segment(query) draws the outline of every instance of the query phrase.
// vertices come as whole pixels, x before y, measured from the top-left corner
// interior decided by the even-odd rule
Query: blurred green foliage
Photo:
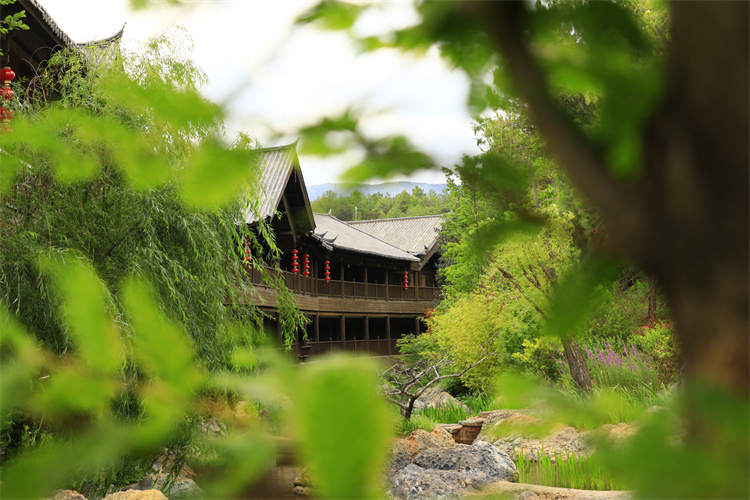
[[[200,97],[196,90],[204,75],[186,58],[180,33],[151,42],[140,55],[60,52],[26,92],[12,133],[0,136],[3,151],[0,262],[0,326],[3,440],[2,489],[3,498],[40,498],[59,488],[77,488],[87,496],[99,496],[143,477],[166,448],[176,459],[170,473],[179,474],[207,397],[260,401],[272,408],[280,394],[289,394],[299,411],[319,420],[317,402],[333,375],[314,371],[303,380],[310,390],[298,395],[299,382],[278,355],[263,353],[262,315],[244,300],[251,287],[244,281],[244,245],[249,241],[253,266],[263,272],[279,253],[272,233],[262,225],[256,233],[237,223],[244,209],[260,202],[252,188],[258,175],[255,142],[241,136],[232,146],[221,143],[221,109]],[[345,401],[332,394],[332,409],[350,400],[362,403],[351,409],[370,431],[356,453],[364,466],[352,482],[336,486],[330,480],[330,494],[346,498],[371,495],[378,489],[374,479],[392,422],[378,410],[383,404],[373,393],[372,368],[357,364],[358,377],[336,377]],[[213,444],[227,459],[226,474],[214,483],[203,485],[211,497],[228,497],[243,490],[273,465],[276,445],[260,427],[237,427]],[[286,336],[306,322],[283,283],[267,278],[279,293]],[[313,442],[323,423],[312,433],[300,432],[299,440],[312,443],[310,457],[330,479],[331,445]],[[343,429],[336,423],[335,429],[348,444],[358,427]]]
[[[626,192],[643,172],[648,124],[664,100],[665,63],[670,46],[670,16],[665,4],[651,1],[599,2],[560,0],[535,4],[508,3],[424,2],[415,5],[420,24],[356,41],[364,52],[393,47],[417,56],[436,46],[446,61],[463,70],[472,82],[466,105],[478,112],[491,109],[477,118],[478,143],[487,151],[478,157],[465,160],[454,169],[462,180],[454,213],[445,218],[444,301],[430,320],[439,322],[441,315],[461,317],[461,308],[481,315],[482,303],[502,290],[481,288],[498,260],[492,249],[500,249],[519,232],[558,220],[543,212],[553,207],[556,213],[569,218],[571,254],[540,305],[534,259],[513,258],[518,265],[516,294],[529,293],[528,308],[550,319],[549,325],[537,319],[520,327],[515,347],[517,368],[548,372],[554,356],[539,338],[544,333],[565,337],[577,334],[599,344],[611,339],[644,347],[653,360],[664,359],[671,369],[658,369],[661,384],[673,382],[680,355],[678,344],[663,325],[670,316],[650,278],[640,278],[641,286],[619,281],[633,271],[628,265],[603,261],[594,250],[614,245],[600,215],[577,194],[546,149],[525,103],[518,98],[520,87],[553,109],[544,118],[561,119],[558,127],[586,146],[609,178]],[[675,446],[673,426],[645,428],[630,454],[614,455],[608,465],[619,464],[641,497],[747,497],[747,400],[730,396],[714,387],[715,395],[688,388],[689,410],[675,400],[676,411],[704,429],[689,429],[690,442]],[[551,400],[568,418],[585,425],[632,419],[643,410],[642,405],[661,398],[629,397],[630,390],[617,386],[596,391],[595,397],[573,404],[558,393],[537,389],[533,379],[503,381],[498,389],[505,406],[524,407]],[[497,35],[499,20],[519,39],[515,48],[504,53],[509,57],[524,57],[530,61],[514,62],[520,80],[513,81],[508,73],[512,62],[496,56],[494,43],[512,38]],[[496,321],[504,335],[515,319],[529,317],[509,310],[512,302],[506,301],[507,322],[470,317],[472,333],[486,330],[475,325]],[[722,449],[731,434],[739,445]],[[472,335],[454,328],[457,339]],[[545,236],[528,239],[542,246]],[[334,29],[312,17],[305,20]],[[720,406],[725,413],[705,412]],[[704,344],[710,342],[710,331],[706,331]],[[486,84],[492,73],[494,86]]]

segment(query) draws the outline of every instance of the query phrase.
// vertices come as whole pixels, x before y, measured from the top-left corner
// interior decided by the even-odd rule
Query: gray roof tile
[[[430,251],[437,242],[438,232],[441,228],[442,216],[426,216],[345,222],[349,225],[414,255],[423,255]]]
[[[329,250],[343,250],[393,259],[418,263],[419,259],[407,252],[339,220],[331,215],[314,213],[316,227],[312,237],[319,240],[323,246]]]
[[[274,215],[280,202],[283,193],[296,162],[296,142],[294,144],[259,150],[261,164],[259,165],[260,173],[261,202],[257,212],[251,207],[246,210],[245,215],[246,223],[251,224],[260,219],[268,219]]]

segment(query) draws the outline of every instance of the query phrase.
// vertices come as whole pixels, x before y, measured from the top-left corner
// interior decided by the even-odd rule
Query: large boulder
[[[391,450],[391,458],[389,464],[389,469],[394,471],[405,467],[412,462],[415,456],[427,449],[436,448],[449,448],[457,445],[449,432],[440,427],[436,427],[431,433],[421,429],[414,430],[407,438],[396,439],[393,444]]]
[[[143,478],[140,482],[127,487],[128,490],[144,491],[153,489],[165,492],[170,499],[176,499],[196,497],[201,496],[202,492],[201,488],[197,485],[193,479],[183,476],[179,476],[175,478],[169,483],[167,474],[159,473],[161,474],[150,474]]]
[[[54,494],[51,500],[87,500],[86,497],[76,491],[72,490],[57,490]]]
[[[455,498],[486,485],[499,481],[517,481],[518,475],[514,462],[505,454],[486,442],[476,442],[472,445],[459,445],[441,448],[434,447],[426,449],[414,457],[413,461],[400,469],[391,471],[389,479],[389,490],[393,497],[410,500],[425,498]]]
[[[427,389],[414,403],[414,410],[418,412],[428,408],[443,408],[451,406],[457,407],[461,407],[468,413],[470,409],[454,397],[448,393],[443,391],[441,387],[435,386]]]
[[[155,489],[145,490],[132,490],[119,491],[106,496],[103,500],[168,500],[166,496],[160,491]]]

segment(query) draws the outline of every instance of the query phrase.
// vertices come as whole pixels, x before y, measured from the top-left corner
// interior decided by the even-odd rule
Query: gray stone
[[[433,498],[452,498],[461,496],[470,490],[480,488],[485,485],[499,481],[517,481],[518,475],[515,465],[509,457],[486,442],[478,442],[472,445],[459,445],[447,448],[429,448],[416,455],[413,462],[398,470],[391,470],[390,483],[391,496],[404,499]]]
[[[200,496],[202,492],[201,488],[197,485],[193,479],[181,476],[177,477],[170,485],[167,485],[167,474],[150,474],[142,479],[138,484],[129,486],[128,489],[141,490],[158,489],[168,495],[168,498],[173,499],[187,498]]]
[[[425,499],[459,498],[466,485],[462,483],[458,473],[453,471],[424,469],[414,464],[410,464],[390,477],[390,494],[396,498],[408,500]]]
[[[443,391],[441,387],[437,386],[428,389],[415,401],[414,410],[418,412],[423,410],[426,408],[438,408],[451,406],[462,407],[466,412],[470,411],[469,408],[448,393]]]

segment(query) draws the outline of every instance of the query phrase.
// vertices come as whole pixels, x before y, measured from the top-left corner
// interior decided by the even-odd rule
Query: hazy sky
[[[265,147],[296,140],[295,130],[324,116],[334,116],[350,106],[366,110],[363,130],[373,136],[404,134],[443,166],[453,166],[462,155],[478,153],[471,128],[471,119],[464,106],[468,90],[468,80],[462,73],[448,69],[434,50],[420,59],[390,51],[358,55],[344,33],[321,32],[312,26],[294,27],[293,19],[315,2],[296,0],[220,0],[188,1],[179,7],[166,7],[138,12],[129,11],[127,0],[40,0],[42,4],[65,32],[76,42],[107,37],[117,32],[127,22],[123,43],[126,49],[135,49],[138,44],[177,25],[184,26],[195,44],[194,59],[208,74],[211,83],[201,90],[209,98],[224,105],[228,135],[232,138],[241,130],[259,139]],[[382,2],[356,25],[357,34],[367,35],[407,26],[419,20],[410,2]],[[335,181],[341,170],[357,161],[356,154],[346,158],[300,157],[307,185]],[[413,179],[428,182],[444,182],[440,172],[424,172]],[[275,131],[284,134],[284,139],[272,140]]]

